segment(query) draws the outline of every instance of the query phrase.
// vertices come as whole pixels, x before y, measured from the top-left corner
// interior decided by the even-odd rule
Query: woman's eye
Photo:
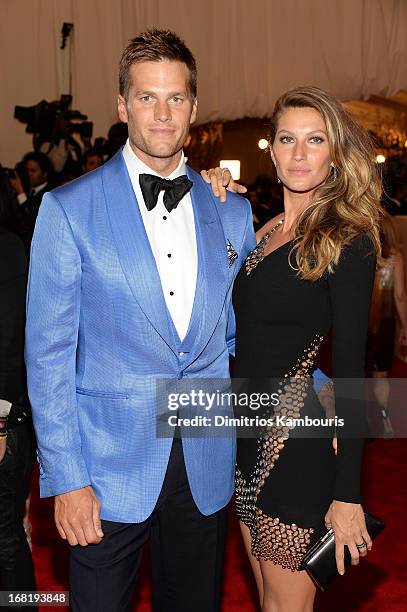
[[[280,137],[280,142],[285,143],[289,143],[293,142],[293,138],[290,136],[284,136]]]
[[[172,102],[177,103],[175,104],[180,104],[182,102],[182,98],[177,96],[175,96],[172,98]]]
[[[140,101],[145,102],[149,102],[151,100],[151,96],[147,95],[140,97]]]
[[[324,139],[322,137],[318,136],[314,136],[310,138],[310,142],[316,143],[320,143],[324,142]]]

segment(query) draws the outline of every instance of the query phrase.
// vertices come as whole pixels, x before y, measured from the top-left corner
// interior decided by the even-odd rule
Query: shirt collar
[[[130,176],[136,177],[143,173],[151,174],[156,176],[160,176],[158,173],[149,167],[136,155],[131,147],[128,138],[122,150],[123,157],[127,166]],[[171,180],[186,174],[186,167],[184,154],[182,150],[179,163],[176,169],[168,176],[163,177]]]
[[[40,191],[46,187],[47,183],[48,182],[46,182],[42,184],[32,188],[32,191],[36,194]]]

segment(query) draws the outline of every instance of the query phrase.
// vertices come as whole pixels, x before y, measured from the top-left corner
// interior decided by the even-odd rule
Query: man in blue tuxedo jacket
[[[30,395],[38,440],[42,496],[55,496],[55,519],[60,534],[71,546],[71,603],[74,611],[130,611],[135,579],[143,545],[148,538],[152,539],[154,611],[209,612],[219,609],[226,508],[234,489],[235,441],[233,437],[183,437],[182,442],[156,435],[156,380],[190,378],[229,379],[229,355],[234,349],[234,319],[231,307],[231,288],[238,269],[255,244],[250,203],[230,193],[228,206],[220,204],[202,178],[185,165],[182,148],[196,113],[196,68],[194,58],[182,41],[171,32],[153,30],[138,36],[126,47],[120,63],[119,119],[128,123],[129,139],[123,150],[100,168],[45,195],[33,238],[29,286],[26,355]]]

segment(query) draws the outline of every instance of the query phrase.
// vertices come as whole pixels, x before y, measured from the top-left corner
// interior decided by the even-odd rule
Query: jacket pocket
[[[128,399],[129,395],[125,393],[115,392],[101,391],[76,387],[76,393],[80,395],[90,396],[91,397],[104,398],[113,400],[115,399],[119,400]]]

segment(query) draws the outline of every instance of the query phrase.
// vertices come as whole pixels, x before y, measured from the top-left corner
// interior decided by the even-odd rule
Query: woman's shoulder
[[[343,245],[341,251],[338,263],[335,269],[334,277],[341,278],[344,276],[350,277],[364,275],[368,272],[369,277],[373,274],[376,267],[376,250],[372,237],[366,232],[357,235]]]
[[[376,251],[375,246],[373,240],[371,236],[368,232],[361,232],[352,238],[350,241],[346,242],[342,248],[342,256],[350,255],[359,256],[370,256],[368,255],[376,256]]]

